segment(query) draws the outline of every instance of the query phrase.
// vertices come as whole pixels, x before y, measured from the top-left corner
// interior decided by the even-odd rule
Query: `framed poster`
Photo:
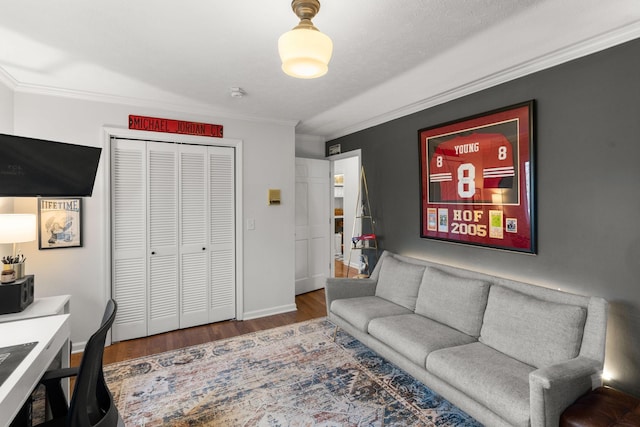
[[[50,249],[76,247],[82,247],[82,198],[38,198],[38,209],[39,249]]]
[[[419,141],[421,184],[421,237],[440,240],[536,254],[535,222],[533,134],[533,118],[534,100],[526,102],[455,121],[419,130]]]

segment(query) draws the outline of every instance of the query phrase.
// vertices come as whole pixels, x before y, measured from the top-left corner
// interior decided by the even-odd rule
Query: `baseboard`
[[[83,352],[85,347],[87,343],[88,342],[84,341],[82,342],[72,342],[71,349],[71,353],[78,353]]]
[[[281,306],[263,310],[252,311],[244,313],[243,320],[247,320],[259,318],[273,315],[285,313],[298,310],[297,309],[296,303],[292,304]]]

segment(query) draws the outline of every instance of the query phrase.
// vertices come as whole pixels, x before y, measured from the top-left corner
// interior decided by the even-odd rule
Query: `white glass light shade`
[[[34,241],[36,238],[36,216],[33,214],[0,214],[0,243],[16,243]]]
[[[331,39],[326,35],[315,29],[296,28],[284,34],[279,38],[278,45],[279,52],[282,63],[282,70],[288,75],[298,78],[303,78],[308,79],[320,77],[326,74],[328,70],[328,64],[331,58],[333,46]]]

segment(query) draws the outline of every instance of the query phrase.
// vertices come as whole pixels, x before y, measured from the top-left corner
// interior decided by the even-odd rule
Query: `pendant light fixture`
[[[320,77],[326,74],[328,70],[328,64],[331,58],[333,46],[331,39],[326,35],[320,32],[310,20],[319,12],[320,4],[318,0],[293,0],[291,4],[293,11],[300,19],[300,23],[290,31],[284,34],[279,38],[278,45],[279,52],[282,63],[282,69],[286,74],[297,78],[310,79]]]

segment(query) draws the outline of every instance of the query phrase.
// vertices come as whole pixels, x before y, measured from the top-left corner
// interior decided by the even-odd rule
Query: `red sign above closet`
[[[132,115],[129,115],[129,129],[181,134],[223,138],[223,126],[220,125],[169,119]]]

